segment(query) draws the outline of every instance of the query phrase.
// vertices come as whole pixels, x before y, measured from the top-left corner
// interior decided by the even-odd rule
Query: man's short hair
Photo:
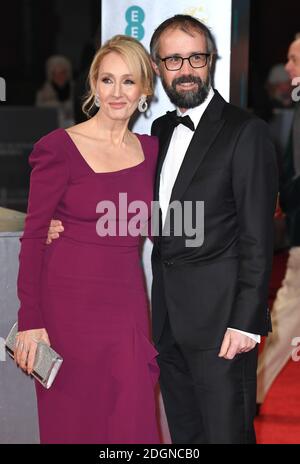
[[[158,63],[159,57],[159,41],[162,34],[165,30],[170,29],[179,29],[189,34],[193,31],[203,34],[206,38],[207,48],[206,52],[212,54],[216,54],[216,45],[215,40],[209,28],[203,23],[199,20],[192,16],[188,15],[176,15],[170,18],[169,18],[159,25],[154,32],[151,39],[150,44],[150,51],[152,59],[155,63]]]

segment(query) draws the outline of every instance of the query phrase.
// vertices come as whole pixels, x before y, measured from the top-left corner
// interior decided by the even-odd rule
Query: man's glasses
[[[166,69],[170,71],[175,71],[181,69],[183,65],[184,60],[188,60],[191,67],[196,68],[201,68],[206,66],[207,64],[208,59],[211,55],[207,53],[196,53],[198,54],[193,54],[188,57],[184,58],[180,56],[176,55],[164,58],[158,58],[163,62],[164,62]]]

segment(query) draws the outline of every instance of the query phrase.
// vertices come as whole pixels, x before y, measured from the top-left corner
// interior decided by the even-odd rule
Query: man
[[[287,215],[291,246],[300,246],[300,162],[300,104],[299,100],[300,96],[299,91],[295,93],[296,102],[292,129],[288,145],[283,162],[283,167],[281,189],[281,200],[283,209]],[[300,38],[297,34],[297,38],[290,45],[288,53],[288,60],[286,65],[286,69],[292,82],[295,80],[294,85],[300,85]]]
[[[258,403],[263,403],[265,397],[273,382],[284,366],[291,357],[292,351],[292,340],[300,336],[300,316],[299,312],[300,296],[299,282],[300,274],[300,104],[298,100],[295,105],[293,122],[288,143],[283,157],[280,192],[280,200],[282,208],[286,216],[290,248],[286,271],[282,286],[277,293],[272,312],[274,332],[267,340],[259,359],[258,368],[258,390],[257,399]],[[296,85],[300,85],[300,37],[297,36],[289,48],[287,62],[285,68],[289,75],[291,82],[297,80]],[[299,95],[297,88],[295,93]]]
[[[277,175],[275,153],[264,122],[225,102],[218,92],[211,87],[211,72],[215,50],[211,33],[204,24],[189,16],[178,15],[163,22],[154,33],[150,46],[155,72],[162,80],[163,87],[177,110],[154,121],[151,132],[160,138],[160,157],[157,170],[155,197],[160,203],[162,232],[166,218],[169,222],[168,208],[174,201],[184,206],[184,202],[204,201],[204,243],[197,247],[187,246],[187,236],[172,234],[174,224],[168,224],[171,234],[155,238],[152,258],[153,274],[152,302],[153,336],[159,355],[158,359],[161,371],[160,383],[172,440],[177,443],[255,443],[253,420],[255,414],[257,350],[256,343],[261,335],[266,335],[270,328],[267,300],[273,248],[273,220],[277,191]],[[181,122],[175,115],[190,116]]]
[[[176,111],[153,122],[152,132],[160,138],[160,157],[158,163],[154,198],[160,202],[161,215],[160,228],[165,229],[167,216],[171,234],[163,232],[155,238],[152,258],[153,274],[152,304],[153,322],[153,337],[159,353],[160,381],[168,422],[173,443],[255,443],[253,420],[255,412],[257,351],[256,344],[261,334],[268,334],[270,323],[267,307],[268,282],[271,268],[273,220],[277,191],[277,177],[275,155],[264,123],[241,110],[226,103],[216,90],[211,89],[211,73],[215,51],[211,34],[205,25],[190,16],[178,15],[161,24],[152,36],[151,49],[155,72],[160,76],[169,98],[177,107],[178,114],[190,115],[189,119],[177,120]],[[174,201],[184,209],[184,201],[197,210],[197,202],[204,202],[204,243],[200,244],[186,233],[176,234],[178,224],[169,220],[168,208]],[[184,216],[194,222],[195,217]]]

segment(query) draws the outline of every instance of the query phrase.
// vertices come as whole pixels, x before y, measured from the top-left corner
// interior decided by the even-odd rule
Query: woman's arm
[[[25,222],[25,226],[23,235],[21,239],[21,249],[19,257],[20,265],[18,279],[18,295],[20,303],[18,326],[20,331],[44,327],[39,306],[39,301],[40,279],[48,229],[50,221],[56,210],[57,206],[67,187],[69,176],[68,163],[63,149],[59,149],[58,144],[51,140],[48,145],[45,141],[36,144],[33,151],[30,156],[29,160],[32,167],[32,171],[30,181],[30,189],[27,214]]]
[[[26,354],[24,347],[30,351],[28,358],[32,358],[33,349],[37,341],[42,340],[49,343],[40,308],[40,281],[49,223],[55,212],[57,207],[67,188],[69,177],[69,170],[67,155],[52,136],[50,140],[43,139],[35,145],[29,159],[32,170],[30,181],[30,189],[27,214],[24,231],[21,241],[21,248],[19,256],[18,295],[20,302],[20,306],[18,314],[19,344],[16,355],[16,359],[24,369],[25,366],[23,360]]]

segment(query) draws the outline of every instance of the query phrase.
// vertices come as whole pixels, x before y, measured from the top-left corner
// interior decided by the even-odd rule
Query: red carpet
[[[282,371],[272,386],[261,408],[260,414],[255,423],[258,444],[300,444],[300,362],[295,362],[291,360]],[[288,255],[288,251],[283,251],[274,255],[272,274],[269,295],[269,307],[272,308],[274,299],[284,277]],[[259,350],[263,350],[264,341],[263,339]]]
[[[273,384],[261,408],[260,414],[255,423],[258,444],[300,444],[300,362],[295,362],[290,360]]]

